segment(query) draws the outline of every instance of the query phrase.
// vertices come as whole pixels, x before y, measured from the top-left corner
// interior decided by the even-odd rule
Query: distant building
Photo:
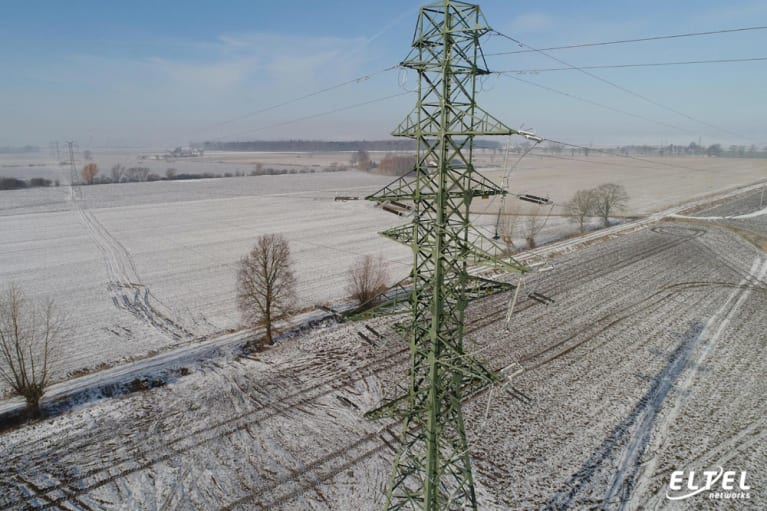
[[[177,158],[182,157],[192,157],[203,156],[204,152],[204,149],[199,149],[187,147],[180,147],[180,146],[168,152],[168,156]]]

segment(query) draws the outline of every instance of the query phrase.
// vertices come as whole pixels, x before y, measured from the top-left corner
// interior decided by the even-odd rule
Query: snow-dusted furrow
[[[606,497],[609,502],[615,497],[614,489],[620,485],[629,484],[636,485],[636,490],[631,499],[623,499],[620,509],[626,509],[628,505],[636,505],[640,498],[647,493],[649,481],[655,471],[658,458],[653,458],[642,467],[636,482],[628,479],[621,480],[627,467],[639,471],[640,458],[644,449],[648,445],[652,434],[661,441],[668,435],[668,430],[674,423],[690,396],[690,390],[706,360],[721,338],[722,334],[739,312],[741,307],[751,294],[753,288],[748,285],[761,281],[767,274],[767,258],[756,256],[750,271],[733,290],[718,310],[708,319],[684,360],[670,384],[676,384],[678,396],[670,405],[670,409],[658,423],[654,423],[655,415],[662,405],[666,394],[657,397],[648,415],[648,419],[637,432],[623,459],[614,483]],[[687,372],[683,377],[679,378],[682,369],[688,368]]]
[[[528,323],[530,316],[521,309],[514,323],[511,338],[498,337],[498,345],[518,354],[517,360],[536,356],[541,350],[535,332],[541,332],[554,356],[546,358],[539,367],[527,367],[528,374],[515,377],[516,385],[535,399],[537,388],[570,390],[555,403],[536,402],[542,413],[531,413],[507,398],[490,410],[511,406],[504,416],[520,415],[524,430],[540,428],[554,437],[538,442],[529,440],[530,434],[515,430],[523,439],[518,447],[511,437],[495,447],[495,453],[518,469],[511,479],[499,479],[496,495],[504,495],[511,485],[515,496],[527,495],[515,482],[520,475],[530,481],[549,484],[552,462],[561,467],[583,463],[582,472],[574,474],[570,483],[562,481],[556,495],[545,500],[509,500],[505,506],[541,508],[544,501],[553,509],[616,508],[635,491],[630,483],[632,462],[647,463],[640,451],[649,438],[642,433],[658,419],[659,396],[676,396],[680,370],[682,375],[692,354],[689,350],[673,351],[680,347],[680,339],[690,339],[690,329],[705,310],[713,317],[734,292],[743,299],[728,302],[739,305],[730,313],[746,326],[753,323],[754,316],[744,316],[742,304],[757,293],[764,298],[765,288],[761,272],[754,272],[746,282],[741,277],[750,270],[737,255],[754,252],[747,244],[741,248],[733,237],[724,236],[715,229],[703,235],[687,236],[688,241],[653,254],[606,279],[595,272],[592,283],[584,283],[558,299],[547,315],[537,315],[535,321]],[[644,395],[637,396],[636,406],[616,416],[616,409],[624,408],[625,398],[606,396],[643,388]],[[544,294],[551,294],[566,281],[569,271],[555,262],[556,270],[548,273],[560,278],[551,279]],[[656,306],[627,308],[625,314],[620,313],[621,304],[650,297],[667,297]],[[580,461],[573,454],[573,442],[567,439],[594,440],[593,446]],[[633,235],[634,243],[618,243],[624,247],[656,244],[650,231]],[[555,348],[562,334],[574,334],[577,344],[565,343]],[[568,414],[589,416],[591,425],[573,429],[580,421]],[[499,348],[483,354],[494,361],[504,356]],[[685,234],[672,224],[665,224],[670,228],[663,236]],[[526,333],[537,341],[516,345],[514,338],[523,339]],[[613,260],[606,252],[603,259],[606,272],[610,272]],[[605,438],[598,441],[598,433],[614,417],[612,428],[604,428]],[[598,324],[618,318],[622,320],[602,330]],[[577,334],[581,318],[591,331]],[[627,368],[635,367],[642,377],[638,382]],[[594,317],[611,301],[603,320]],[[648,357],[648,351],[663,353],[663,359]],[[494,336],[491,326],[477,335]],[[565,266],[577,265],[579,258],[576,254]],[[596,282],[613,283],[596,291]],[[701,334],[707,318],[696,323]],[[577,409],[567,405],[571,398],[579,403]],[[593,394],[593,403],[579,396]],[[567,323],[557,322],[562,317],[571,318]],[[578,303],[590,304],[590,312]],[[665,360],[664,366],[658,366],[656,360]],[[732,243],[725,250],[723,240]],[[602,252],[597,246],[590,254]],[[551,456],[567,460],[555,462]],[[679,338],[669,334],[679,331]]]
[[[552,271],[529,277],[528,286],[556,300],[549,308],[523,296],[508,332],[502,324],[509,296],[500,294],[474,303],[467,312],[468,349],[497,369],[514,365],[512,385],[472,395],[464,410],[482,509],[545,509],[618,508],[637,491],[638,468],[648,463],[660,425],[669,419],[669,403],[677,402],[687,374],[696,373],[687,393],[724,375],[695,369],[730,356],[720,350],[741,348],[721,340],[738,327],[738,337],[753,344],[753,329],[763,321],[764,289],[761,265],[745,280],[754,257],[754,248],[716,227],[661,222],[655,230],[647,229],[552,259]],[[35,505],[45,508],[238,509],[379,509],[398,432],[391,422],[368,422],[362,413],[379,405],[383,395],[393,394],[406,375],[407,345],[392,333],[393,318],[369,323],[386,338],[370,344],[357,335],[363,324],[330,326],[298,337],[271,350],[237,360],[215,359],[191,368],[193,373],[166,387],[85,406],[63,416],[0,436],[0,452],[8,464],[0,469],[0,510]],[[699,453],[690,447],[689,461],[736,460],[758,447],[765,430],[758,428],[759,404],[728,437],[716,433],[724,427],[708,407],[691,424],[707,424],[717,441]],[[759,360],[743,358],[741,379],[729,379],[729,386],[743,385],[762,370]],[[671,464],[660,457],[646,495],[655,494]],[[732,402],[732,411],[743,410],[747,401],[729,398],[725,387],[715,403]],[[669,432],[691,413],[689,402]],[[675,456],[688,456],[675,443]],[[700,358],[703,346],[712,351]]]

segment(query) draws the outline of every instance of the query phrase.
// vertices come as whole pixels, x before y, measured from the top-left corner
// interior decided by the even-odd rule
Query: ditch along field
[[[525,291],[541,293],[555,300],[549,307],[525,297],[518,303],[509,330],[503,325],[509,295],[498,295],[471,304],[467,319],[467,350],[512,376],[508,383],[465,398],[465,415],[481,509],[764,509],[767,505],[767,381],[763,376],[767,367],[767,254],[728,224],[705,216],[738,216],[755,212],[752,194],[718,205],[725,214],[685,213],[697,217],[664,221],[548,260],[553,269],[526,277]],[[0,434],[0,510],[27,508],[54,509],[259,509],[380,510],[399,426],[395,421],[370,422],[362,416],[402,381],[407,369],[407,346],[391,329],[393,320],[378,319],[363,323],[327,324],[254,356],[205,360],[188,375],[164,387],[83,405],[63,415]],[[740,502],[710,500],[703,494],[676,503],[665,498],[671,471],[721,468],[747,472],[751,498]],[[754,232],[764,232],[767,214],[746,218]]]

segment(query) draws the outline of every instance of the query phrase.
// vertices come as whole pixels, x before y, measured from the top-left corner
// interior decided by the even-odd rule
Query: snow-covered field
[[[527,405],[501,392],[493,392],[488,420],[484,420],[488,393],[467,402],[467,418],[482,501],[486,509],[582,509],[606,501],[608,509],[666,505],[663,494],[670,470],[721,465],[750,472],[753,488],[765,488],[763,414],[759,353],[764,353],[764,284],[745,277],[763,271],[752,246],[718,224],[765,235],[765,216],[734,217],[758,212],[759,193],[688,214],[721,219],[679,221],[568,255],[527,286],[557,299],[549,309],[523,301],[510,334],[501,328],[505,299],[489,300],[473,308],[472,341],[497,368],[521,363],[526,369],[513,386],[533,401]],[[254,360],[217,357],[165,388],[83,406],[72,413],[1,435],[0,508],[147,509],[255,508],[272,509],[378,509],[397,435],[397,425],[370,423],[360,418],[404,375],[405,351],[383,321],[377,324],[389,341],[376,350],[356,336],[357,325],[332,327],[280,346]],[[334,202],[335,195],[365,196],[392,180],[359,171],[92,186],[73,191],[67,186],[0,192],[0,283],[17,282],[33,297],[53,296],[70,319],[55,377],[115,364],[198,341],[239,327],[234,300],[235,265],[260,233],[282,232],[291,243],[302,306],[333,302],[345,296],[345,271],[358,255],[381,254],[389,261],[393,278],[406,274],[410,266],[409,250],[374,234],[405,221],[362,201]],[[548,196],[560,205],[576,190],[609,181],[624,184],[632,197],[626,215],[637,215],[766,178],[762,161],[687,159],[673,161],[692,170],[601,157],[594,163],[537,157],[525,159],[510,177],[512,191]],[[211,155],[208,160],[174,162],[180,173],[223,172],[249,169],[261,155],[244,155],[229,163],[225,155]],[[531,210],[547,219],[539,243],[571,235],[575,229],[557,207]],[[476,224],[492,234],[501,199],[475,202]],[[5,166],[3,175],[68,179],[67,168],[36,163],[24,176]],[[269,155],[264,161],[295,166],[307,155]],[[503,172],[490,168],[488,175],[500,182]],[[766,505],[756,491],[751,504]],[[693,508],[716,505],[698,501]],[[327,155],[317,165],[331,164]]]
[[[503,324],[508,296],[495,296],[473,304],[467,315],[467,346],[496,369],[513,367],[511,383],[465,400],[465,415],[482,509],[764,509],[767,505],[767,415],[765,369],[767,350],[767,255],[732,231],[705,220],[664,222],[551,259],[552,271],[528,276],[524,287],[555,299],[548,308],[526,297],[517,305],[510,331]],[[362,417],[401,381],[407,366],[407,346],[391,331],[391,319],[366,322],[384,336],[373,347],[356,334],[365,327],[360,323],[326,326],[248,358],[221,357],[200,362],[190,374],[162,388],[80,406],[70,413],[0,434],[0,509],[275,509],[356,510],[380,509],[399,424],[368,421]],[[706,494],[675,502],[666,499],[670,474],[675,470],[700,471],[719,468],[747,472],[751,499],[734,502],[709,499]]]
[[[286,236],[291,244],[301,307],[330,302],[343,297],[347,270],[358,255],[382,253],[389,261],[394,278],[408,272],[409,250],[374,234],[402,221],[394,215],[384,214],[365,201],[334,202],[334,194],[363,195],[383,186],[390,179],[356,172],[222,179],[206,181],[143,183],[82,187],[71,195],[69,187],[0,192],[0,282],[16,281],[32,297],[52,295],[70,320],[58,375],[121,360],[238,327],[239,319],[234,300],[236,264],[261,234],[279,232]]]
[[[59,379],[72,372],[110,365],[239,327],[234,298],[235,264],[261,233],[281,232],[289,239],[294,259],[302,307],[336,301],[345,295],[346,271],[358,255],[381,254],[389,261],[393,280],[409,272],[411,257],[408,249],[376,235],[378,231],[406,222],[363,201],[334,202],[335,195],[363,196],[389,183],[392,178],[353,171],[344,172],[84,186],[75,194],[66,186],[0,192],[0,283],[15,281],[33,297],[53,296],[71,321],[55,378]],[[561,205],[575,189],[611,181],[625,184],[632,198],[628,214],[639,214],[691,198],[765,178],[762,160],[664,159],[656,165],[619,158],[597,157],[593,163],[529,156],[513,171],[510,183],[512,190],[547,195]],[[211,153],[202,158],[185,158],[174,161],[136,160],[136,153],[95,153],[94,157],[105,174],[112,163],[156,165],[153,170],[163,176],[165,164],[189,173],[223,173],[250,168],[260,161],[267,165],[323,167],[348,158],[349,154]],[[43,169],[66,185],[69,171],[44,155],[2,155],[4,174],[26,170],[25,180]],[[574,234],[575,227],[557,214],[559,209],[538,208],[533,212],[543,216],[547,225],[537,238],[539,243]],[[492,236],[501,199],[475,202],[476,224]],[[479,153],[482,164],[500,164],[501,157]],[[502,172],[489,167],[488,174],[500,181]],[[668,168],[668,162],[685,168]]]

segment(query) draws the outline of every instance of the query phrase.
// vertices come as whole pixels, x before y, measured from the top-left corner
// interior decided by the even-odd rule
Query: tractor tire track
[[[647,491],[657,463],[657,458],[652,458],[635,478],[624,480],[622,474],[631,469],[638,471],[641,457],[653,436],[660,442],[668,435],[668,430],[674,422],[689,398],[691,388],[699,370],[689,369],[683,377],[677,373],[672,384],[678,383],[679,395],[671,404],[669,411],[660,422],[652,420],[647,422],[636,434],[623,459],[607,497],[614,497],[617,488],[627,484],[636,491],[631,492],[630,498],[622,500],[621,509],[625,509],[629,504],[636,505],[636,500]],[[690,357],[691,362],[683,367],[701,367],[716,346],[722,334],[736,313],[751,294],[752,290],[748,285],[760,283],[767,274],[767,259],[756,256],[749,272],[729,295],[722,306],[709,318],[697,340],[694,351]],[[654,417],[663,404],[663,399],[655,403],[650,411]]]
[[[81,222],[86,228],[90,236],[101,252],[106,265],[108,278],[107,288],[111,295],[111,299],[115,307],[129,312],[142,322],[147,323],[165,336],[175,341],[194,339],[195,334],[174,318],[169,309],[153,296],[149,288],[141,283],[133,258],[123,244],[112,235],[88,208],[81,196],[81,192],[78,186],[78,192],[71,197]]]

